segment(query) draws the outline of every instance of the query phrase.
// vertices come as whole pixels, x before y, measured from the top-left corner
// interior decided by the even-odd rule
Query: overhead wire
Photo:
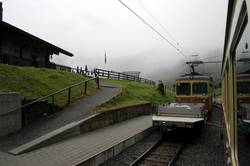
[[[151,25],[141,17],[134,11],[121,0],[117,0],[123,5],[137,17],[145,24],[149,27],[157,34],[169,44],[174,48],[183,56],[188,59],[188,57],[178,48],[172,43],[163,35],[158,31]]]
[[[185,52],[186,52],[178,41],[176,40],[175,39],[165,27],[165,25],[164,27],[162,23],[161,25],[161,23],[150,11],[140,0],[137,0],[138,2],[145,11],[155,20],[158,24],[165,32],[176,44],[177,45]]]

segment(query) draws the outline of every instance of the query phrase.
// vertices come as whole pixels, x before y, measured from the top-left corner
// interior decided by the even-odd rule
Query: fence
[[[153,85],[155,86],[155,82],[151,80],[139,77],[134,76],[119,72],[105,70],[96,68],[94,71],[94,73],[100,77],[104,77],[109,79],[126,80],[136,81],[148,84]]]
[[[91,71],[87,69],[83,69],[82,67],[72,68],[72,67],[55,64],[57,70],[63,70],[65,71],[77,73],[88,76],[93,76],[93,75],[97,76],[105,77],[109,79],[127,80],[136,81],[152,85],[154,85],[155,87],[156,83],[154,81],[147,79],[135,76],[120,72],[104,70],[104,69],[95,68],[94,71],[92,69]]]
[[[38,116],[42,114],[50,114],[54,113],[56,108],[58,105],[63,106],[68,105],[71,103],[72,97],[72,93],[77,94],[81,93],[86,95],[87,94],[88,84],[90,81],[95,81],[99,90],[100,86],[99,85],[99,79],[100,78],[96,77],[95,78],[91,78],[87,80],[78,83],[67,87],[62,89],[43,97],[36,99],[29,103],[25,104],[18,108],[16,108],[12,111],[5,114],[0,115],[0,117],[7,116],[12,113],[21,110],[23,115],[22,114],[23,120],[23,125],[26,125],[29,117],[33,117]],[[60,102],[55,102],[56,98],[56,96],[57,96]],[[74,88],[78,86],[80,86],[83,88]],[[45,104],[46,108],[43,107]],[[46,102],[46,104],[42,103]]]
[[[82,67],[73,68],[73,67],[66,66],[60,67],[63,65],[57,65],[56,63],[56,67],[53,69],[57,70],[69,72],[76,73],[89,77],[93,77],[95,75],[93,70],[87,70],[89,69],[85,70],[87,69],[82,69]]]

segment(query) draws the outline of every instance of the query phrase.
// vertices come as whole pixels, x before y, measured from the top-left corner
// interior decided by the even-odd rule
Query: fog
[[[64,55],[53,56],[53,61],[60,64],[67,65],[72,67],[89,65],[87,67],[92,69],[95,67],[118,71],[140,71],[142,77],[157,80],[162,80],[170,84],[180,75],[188,72],[189,70],[184,62],[192,59],[191,55],[198,55],[197,59],[216,60],[222,60],[227,8],[227,0],[141,0],[122,0],[151,25],[167,38],[173,44],[179,48],[188,58],[185,57],[148,27],[117,0],[73,0],[69,1],[65,0],[3,0],[3,17],[4,21],[9,23],[62,48],[73,53],[75,57],[68,57]],[[196,69],[200,72],[214,76],[219,80],[220,64],[205,64]],[[167,32],[142,8],[140,1],[165,28]],[[104,55],[106,49],[107,63],[104,63]],[[220,56],[216,59],[207,57]]]

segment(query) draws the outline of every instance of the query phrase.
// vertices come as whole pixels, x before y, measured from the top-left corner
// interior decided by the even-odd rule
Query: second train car
[[[211,112],[212,108],[213,100],[213,94],[212,79],[211,77],[198,74],[186,74],[177,79],[175,83],[176,103],[160,105],[157,112],[153,117],[153,124],[161,129],[161,131],[168,131],[174,128],[194,128],[195,126],[199,126],[205,122],[207,118],[208,112]]]

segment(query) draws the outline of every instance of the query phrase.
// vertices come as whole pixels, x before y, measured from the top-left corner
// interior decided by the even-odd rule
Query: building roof
[[[3,21],[0,21],[0,28],[3,29],[4,29],[11,32],[15,32],[31,40],[33,40],[42,44],[43,45],[44,45],[49,48],[51,53],[59,55],[57,54],[61,53],[72,57],[73,55],[73,54],[67,51],[52,44],[33,35],[18,28],[10,24]]]

